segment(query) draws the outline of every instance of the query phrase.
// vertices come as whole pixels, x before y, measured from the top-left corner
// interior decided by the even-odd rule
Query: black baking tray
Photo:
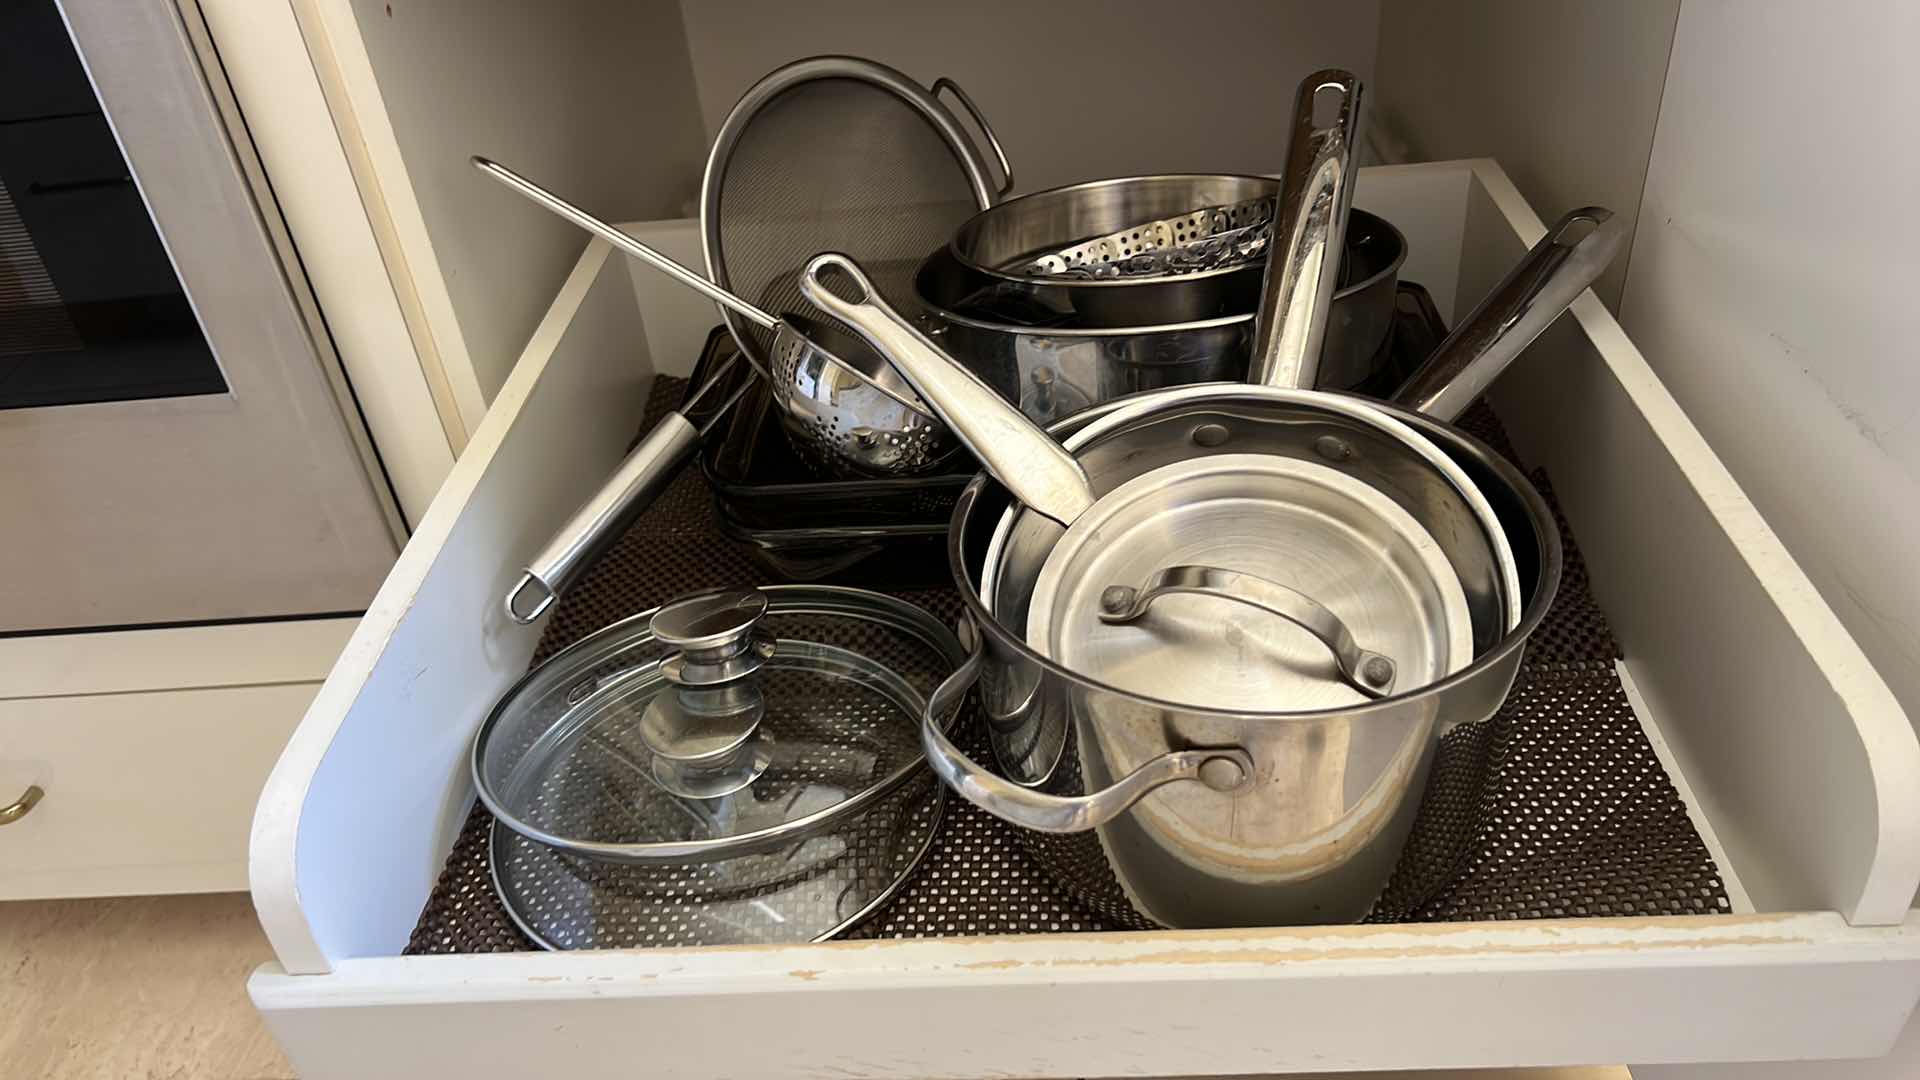
[[[790,581],[874,580],[877,572],[895,586],[943,584],[947,579],[944,546],[946,526],[960,491],[979,468],[970,454],[956,453],[946,471],[924,476],[892,478],[825,478],[793,452],[764,384],[757,381],[703,442],[698,464],[712,494],[719,533],[743,546],[758,566],[779,579]],[[739,352],[736,344],[723,327],[710,332],[688,386],[697,386]]]

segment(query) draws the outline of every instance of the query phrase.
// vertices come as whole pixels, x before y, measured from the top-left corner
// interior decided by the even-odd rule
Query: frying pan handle
[[[537,620],[583,571],[647,509],[673,479],[706,432],[727,415],[755,382],[751,377],[739,378],[737,355],[724,362],[682,404],[679,411],[668,413],[624,459],[613,475],[566,522],[531,561],[505,598],[505,613],[516,623],[529,624]],[[533,589],[534,607],[523,608],[520,601]]]
[[[1352,156],[1359,139],[1362,96],[1361,82],[1351,72],[1328,68],[1306,77],[1296,95],[1293,129],[1269,251],[1247,381],[1256,385],[1308,389],[1315,386],[1332,300],[1338,286],[1338,273],[1353,187]],[[1338,111],[1331,127],[1315,128],[1313,118],[1321,92],[1339,93]]]
[[[1170,752],[1153,759],[1106,788],[1078,797],[1050,795],[1015,784],[973,761],[947,737],[940,720],[954,711],[979,676],[984,662],[984,643],[968,620],[959,627],[963,641],[972,639],[973,650],[967,660],[935,690],[928,700],[921,728],[921,741],[931,768],[955,793],[995,816],[1020,827],[1048,833],[1073,833],[1089,830],[1117,818],[1155,788],[1181,781],[1198,781],[1221,793],[1236,791],[1248,784],[1255,773],[1251,756],[1241,748],[1196,749]]]
[[[964,108],[985,139],[996,160],[1002,181],[995,195],[1003,196],[1010,192],[1015,181],[1009,161],[995,133],[983,114],[970,97],[954,80],[942,76],[932,86],[932,95],[936,98],[944,91],[950,92]]]
[[[665,489],[699,442],[699,430],[680,413],[669,413],[626,458],[613,475],[568,520],[530,562],[503,602],[507,615],[516,623],[529,624],[537,620],[598,556],[606,550]],[[532,608],[524,608],[521,601],[531,591],[535,599]]]
[[[1450,423],[1487,389],[1519,354],[1565,311],[1609,265],[1625,241],[1624,222],[1602,207],[1583,207],[1565,214],[1394,394],[1393,402]],[[1582,237],[1575,236],[1586,224],[1593,227]]]
[[[975,375],[963,367],[887,304],[858,265],[849,256],[826,252],[813,258],[800,274],[800,290],[814,304],[853,327],[887,359],[1003,485],[1029,507],[1063,524],[1070,524],[1093,503],[1089,479],[1073,456]],[[850,278],[862,293],[858,300],[844,300],[830,291],[821,280],[821,272],[831,267]]]
[[[1390,657],[1361,648],[1349,628],[1335,613],[1304,593],[1259,576],[1214,567],[1185,565],[1166,568],[1154,574],[1142,588],[1118,585],[1105,589],[1100,598],[1100,621],[1110,624],[1126,624],[1143,617],[1156,599],[1171,594],[1196,594],[1244,604],[1288,620],[1308,631],[1332,652],[1343,681],[1369,697],[1382,697],[1392,692],[1396,669]]]

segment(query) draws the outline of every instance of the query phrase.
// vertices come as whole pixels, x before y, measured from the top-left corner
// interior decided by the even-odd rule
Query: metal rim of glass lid
[[[495,822],[488,838],[489,876],[510,918],[537,945],[552,950],[801,943],[834,937],[872,915],[904,886],[929,851],[943,813],[945,787],[929,773],[898,787],[857,814],[842,815],[834,824],[775,852],[697,863],[613,863],[552,848]]]
[[[703,176],[700,218],[706,267],[713,282],[742,295],[759,298],[772,313],[811,312],[798,290],[797,273],[819,251],[843,251],[873,270],[884,294],[899,304],[913,302],[913,274],[927,251],[946,244],[953,231],[1011,187],[1012,175],[995,135],[966,94],[948,78],[936,81],[930,91],[896,69],[854,56],[823,56],[794,61],[761,78],[734,106],[717,133]],[[744,352],[763,370],[771,370],[772,335],[724,309],[721,316]],[[996,188],[985,157],[952,112],[937,97],[948,92],[959,102],[988,144],[1002,179]]]
[[[958,642],[935,618],[916,606],[874,592],[827,586],[772,586],[759,589],[720,589],[691,594],[588,635],[533,670],[501,698],[475,736],[471,765],[480,799],[506,827],[548,846],[598,860],[629,863],[674,863],[736,858],[790,846],[889,795],[922,768],[919,727],[929,693],[965,659]]]

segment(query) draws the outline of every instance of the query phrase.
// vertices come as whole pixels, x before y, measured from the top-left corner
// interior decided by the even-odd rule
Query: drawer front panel
[[[24,816],[0,828],[0,899],[245,889],[249,821],[253,805],[274,760],[318,688],[316,683],[288,684],[0,700],[0,803],[11,802],[30,785],[39,785],[45,796]]]

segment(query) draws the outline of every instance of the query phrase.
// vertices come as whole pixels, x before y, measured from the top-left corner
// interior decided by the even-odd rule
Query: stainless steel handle
[[[26,816],[41,800],[45,793],[39,785],[30,785],[16,801],[4,807],[0,807],[0,826],[11,824]]]
[[[1292,137],[1279,200],[1251,354],[1248,381],[1256,385],[1310,389],[1314,386],[1344,245],[1344,235],[1352,193],[1352,156],[1359,139],[1362,90],[1358,77],[1344,70],[1328,69],[1310,75],[1301,85],[1296,97]],[[1318,95],[1325,90],[1340,93],[1339,110],[1331,127],[1314,128],[1313,117]]]
[[[1166,568],[1153,575],[1143,588],[1118,585],[1107,588],[1101,595],[1099,618],[1109,624],[1124,624],[1141,618],[1158,597],[1179,593],[1203,595],[1248,605],[1291,621],[1310,633],[1331,651],[1343,680],[1368,697],[1383,697],[1392,692],[1397,667],[1389,657],[1360,647],[1350,630],[1336,614],[1303,592],[1255,575],[1207,566],[1185,565]]]
[[[680,412],[667,415],[623,461],[611,478],[577,510],[528,564],[523,575],[505,597],[505,611],[514,622],[528,625],[538,619],[592,561],[625,531],[667,486],[698,443],[700,433]],[[540,589],[539,601],[529,610],[520,610],[519,601],[532,586]]]
[[[1582,207],[1564,215],[1447,338],[1393,396],[1393,402],[1450,423],[1487,389],[1520,353],[1569,307],[1609,265],[1625,241],[1625,223],[1601,207]],[[1574,231],[1585,223],[1594,226],[1583,238],[1572,239]]]
[[[943,91],[951,92],[969,115],[985,139],[996,160],[1003,180],[995,195],[1003,196],[1010,192],[1015,181],[1009,161],[995,133],[982,112],[963,89],[952,79],[942,76],[933,85],[931,92],[936,99]]]
[[[844,254],[824,253],[809,262],[800,276],[800,289],[809,300],[854,328],[895,366],[904,378],[1004,486],[1029,507],[1063,524],[1070,524],[1092,505],[1094,497],[1084,471],[1074,457],[970,371],[960,365],[885,302],[856,263]],[[827,290],[819,275],[830,267],[848,276],[862,292],[860,300],[847,301]]]
[[[502,165],[480,156],[473,156],[470,161],[482,172],[532,201],[604,240],[624,253],[646,263],[767,330],[777,330],[775,317],[718,286],[703,276]]]
[[[931,768],[955,793],[997,817],[1018,826],[1048,833],[1082,832],[1113,820],[1154,789],[1179,781],[1198,781],[1219,792],[1234,792],[1249,783],[1254,774],[1251,756],[1241,748],[1197,749],[1171,752],[1153,759],[1105,789],[1078,797],[1048,795],[1013,783],[974,762],[942,732],[938,719],[957,707],[979,675],[985,652],[978,644],[968,659],[936,689],[929,699],[921,728],[922,744]]]

